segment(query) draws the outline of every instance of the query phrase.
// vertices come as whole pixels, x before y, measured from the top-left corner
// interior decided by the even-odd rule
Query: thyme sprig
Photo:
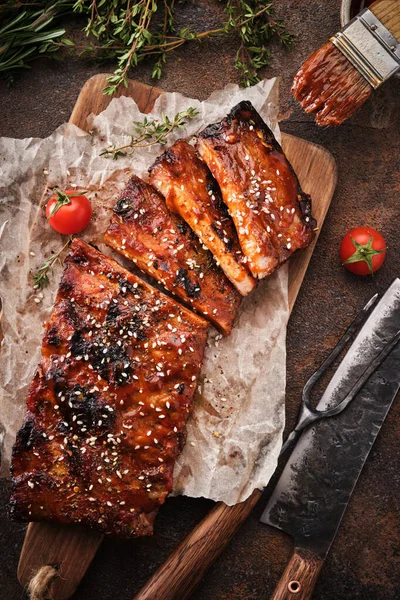
[[[217,28],[200,32],[192,31],[188,26],[176,31],[174,6],[176,0],[163,0],[164,20],[161,28],[155,24],[159,1],[153,0],[139,0],[132,9],[129,2],[120,2],[117,9],[113,10],[112,17],[105,22],[108,2],[91,1],[91,17],[86,28],[86,33],[92,33],[100,42],[108,44],[108,50],[114,52],[118,62],[118,67],[108,81],[103,93],[113,95],[121,85],[128,86],[128,70],[149,56],[155,58],[152,74],[153,78],[160,79],[167,54],[188,42],[200,42],[206,38],[221,35],[236,35],[239,39],[239,46],[235,58],[235,65],[241,74],[241,84],[247,87],[260,81],[259,70],[268,65],[270,57],[269,43],[276,38],[283,46],[289,46],[295,37],[287,33],[283,21],[274,17],[274,9],[272,3],[261,0],[228,0],[225,4],[226,21]],[[112,45],[119,41],[124,45],[123,51]],[[113,19],[118,25],[113,29]]]
[[[122,156],[132,155],[136,149],[148,147],[157,144],[163,145],[167,143],[167,139],[169,135],[174,129],[182,127],[189,119],[195,118],[198,114],[198,110],[190,106],[187,110],[179,112],[171,119],[166,115],[162,114],[161,119],[156,119],[152,120],[145,117],[143,121],[134,121],[135,135],[131,136],[129,143],[118,147],[114,145],[103,149],[100,154],[102,156],[111,157],[115,160]]]
[[[259,71],[268,65],[271,56],[270,45],[273,40],[277,40],[283,47],[288,47],[294,42],[294,35],[287,33],[282,19],[275,18],[272,3],[258,0],[252,2],[240,0],[232,0],[227,3],[226,12],[228,19],[224,30],[227,34],[234,32],[239,36],[240,42],[235,58],[235,65],[241,74],[241,83],[243,87],[248,87],[260,81]]]
[[[62,254],[64,250],[68,248],[72,241],[72,237],[70,237],[64,246],[57,252],[49,256],[32,276],[33,284],[34,289],[41,289],[49,284],[49,278],[48,274],[49,272],[57,261],[61,263],[60,255]]]
[[[118,63],[113,75],[109,77],[104,92],[110,95],[114,94],[120,86],[127,86],[129,71],[145,59],[153,60],[152,78],[160,79],[168,55],[182,45],[193,42],[201,43],[204,39],[216,36],[232,36],[238,39],[238,48],[233,62],[239,71],[242,86],[254,85],[260,78],[260,70],[267,66],[270,58],[270,47],[273,39],[284,46],[290,46],[295,36],[287,33],[283,21],[275,17],[273,3],[262,0],[218,0],[223,6],[225,18],[217,28],[197,32],[189,27],[176,28],[177,0],[61,0],[52,3],[38,0],[22,2],[15,1],[0,5],[0,75],[11,81],[14,73],[20,68],[28,68],[35,57],[42,55],[58,56],[57,50],[65,49],[83,56],[90,56],[102,60],[112,60]],[[64,28],[54,29],[55,25],[64,15],[80,15],[85,21],[84,31],[88,39],[84,44],[74,43],[66,37]]]

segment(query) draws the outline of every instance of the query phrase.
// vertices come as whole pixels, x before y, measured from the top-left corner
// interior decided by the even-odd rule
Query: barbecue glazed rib
[[[33,380],[27,400],[27,413],[13,449],[11,513],[16,520],[50,520],[65,523],[78,522],[108,533],[127,537],[151,535],[157,510],[171,490],[174,461],[184,444],[186,422],[191,408],[206,341],[208,323],[127,271],[82,241],[75,238],[68,254],[53,312],[45,328],[41,361]]]
[[[312,239],[316,222],[311,215],[311,201],[309,196],[302,192],[297,177],[271,131],[251,104],[247,101],[240,103],[232,109],[228,116],[218,123],[208,126],[197,137],[197,150],[210,169],[220,186],[223,199],[236,226],[241,247],[248,260],[248,266],[253,275],[258,278],[266,277],[282,264],[297,250],[308,246]]]
[[[194,148],[183,140],[179,140],[171,148],[158,158],[150,170],[150,181],[163,195],[170,211],[180,215],[214,256],[224,273],[240,293],[244,296],[253,290],[256,283],[246,266],[244,257],[239,244],[237,234],[232,220],[225,205],[222,201],[219,189],[208,168],[198,156]]]
[[[153,186],[133,176],[115,206],[111,222],[104,239],[107,244],[131,260],[143,271],[159,281],[171,292],[177,295],[189,306],[207,318],[224,334],[229,334],[241,299],[239,294],[217,265],[212,256],[202,245],[182,218],[169,212],[164,199]]]

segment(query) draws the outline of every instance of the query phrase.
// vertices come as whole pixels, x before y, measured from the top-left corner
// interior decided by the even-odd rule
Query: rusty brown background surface
[[[277,14],[284,17],[290,31],[296,33],[296,43],[289,52],[275,47],[272,60],[265,76],[281,76],[281,98],[282,130],[322,145],[335,156],[340,181],[290,321],[288,337],[287,431],[293,426],[303,384],[341,334],[355,313],[375,291],[383,292],[400,272],[399,242],[400,152],[400,79],[387,83],[353,119],[337,129],[318,129],[310,119],[298,110],[289,94],[291,80],[301,62],[339,28],[339,1],[275,0]],[[364,470],[322,572],[314,594],[314,600],[394,600],[400,597],[399,454],[400,404],[397,398],[383,427]],[[131,541],[106,539],[74,599],[79,600],[129,600],[184,536],[206,514],[212,502],[178,497],[169,500],[159,514],[154,538]],[[13,137],[46,136],[68,119],[81,87],[90,76],[108,69],[92,62],[73,59],[60,63],[43,59],[21,77],[12,90],[0,83],[0,135]],[[259,516],[268,495],[267,489],[264,497],[228,548],[210,570],[194,595],[194,600],[259,600],[269,597],[291,554],[291,541],[281,533],[259,523]],[[239,78],[232,64],[236,44],[231,40],[214,39],[199,45],[188,46],[170,57],[160,87],[204,99],[215,89]],[[358,278],[342,269],[338,256],[338,245],[347,228],[366,223],[384,233],[389,249],[386,263],[374,278]],[[16,579],[16,569],[25,529],[23,525],[9,522],[6,517],[7,485],[2,483],[0,519],[0,595],[3,600],[21,599],[25,597]],[[182,21],[199,29],[215,26],[221,18],[221,2],[209,1],[188,1],[182,11]],[[142,65],[131,76],[151,84],[148,66]],[[72,26],[78,33],[79,25],[73,22]]]

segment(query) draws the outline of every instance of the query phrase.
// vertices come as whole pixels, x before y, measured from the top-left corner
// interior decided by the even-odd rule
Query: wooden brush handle
[[[183,541],[156,572],[135,597],[134,600],[184,600],[188,598],[202,578],[209,567],[227,545],[234,534],[247,517],[261,496],[261,492],[257,490],[245,501],[230,507],[222,503],[217,504]]]
[[[392,34],[400,42],[400,0],[376,0],[369,8],[381,22]]]
[[[323,564],[322,559],[308,551],[296,548],[270,600],[310,600],[320,571]]]

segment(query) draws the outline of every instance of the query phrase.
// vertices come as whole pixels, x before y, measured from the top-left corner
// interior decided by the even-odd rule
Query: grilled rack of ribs
[[[253,290],[256,283],[245,264],[246,260],[241,250],[234,225],[225,205],[222,201],[220,191],[208,168],[198,156],[194,148],[184,140],[179,140],[158,158],[150,170],[150,181],[162,194],[166,200],[167,206],[171,212],[178,214],[185,220],[201,241],[214,256],[224,273],[240,293],[244,296]]]
[[[242,297],[253,289],[257,279],[264,278],[280,266],[293,252],[310,244],[316,223],[312,216],[310,197],[301,190],[297,177],[273,134],[249,102],[239,103],[223,121],[206,127],[196,138],[196,149],[181,139],[157,160],[150,170],[151,185],[134,176],[116,203],[105,241],[202,316],[196,315],[79,239],[74,239],[67,257],[53,312],[45,328],[41,359],[29,391],[26,415],[13,449],[10,512],[15,519],[30,521],[45,520],[88,525],[101,531],[125,537],[151,535],[157,510],[171,490],[174,462],[185,442],[185,427],[192,405],[210,321],[224,334],[229,334]]]
[[[223,199],[235,224],[242,250],[248,261],[248,266],[253,276],[261,279],[269,275],[291,256],[298,249],[307,247],[312,239],[316,222],[311,215],[311,201],[309,196],[302,191],[296,175],[271,131],[249,101],[240,103],[232,109],[228,116],[218,123],[207,126],[197,137],[196,147],[201,157],[206,163],[220,186]]]
[[[121,267],[116,263],[79,239],[75,239],[68,254],[53,312],[46,325],[40,362],[29,391],[26,416],[13,449],[11,511],[13,518],[27,521],[48,520],[64,523],[79,522],[104,532],[126,537],[151,535],[156,512],[172,488],[172,473],[175,460],[185,441],[185,424],[191,408],[206,341],[208,323]]]
[[[176,295],[190,307],[210,321],[224,334],[229,334],[241,300],[240,295],[218,266],[210,252],[205,249],[186,223],[180,216],[170,213],[164,199],[153,186],[134,176],[115,205],[112,218],[104,239],[108,245],[135,263],[137,267],[164,285],[167,290]]]

